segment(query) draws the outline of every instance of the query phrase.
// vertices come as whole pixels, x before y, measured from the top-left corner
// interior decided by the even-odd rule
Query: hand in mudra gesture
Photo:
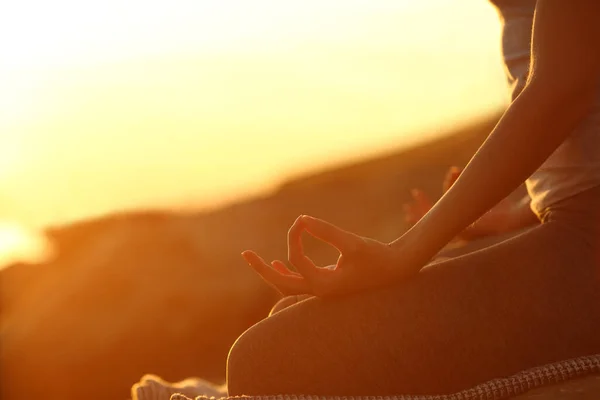
[[[389,284],[402,278],[402,272],[397,264],[398,252],[388,244],[354,234],[322,220],[304,215],[296,219],[288,233],[288,261],[298,272],[291,271],[283,261],[275,260],[270,265],[253,251],[243,251],[242,256],[261,277],[283,294],[288,295],[307,294],[323,297],[347,294],[364,291]],[[304,252],[302,242],[302,235],[304,231],[336,248],[341,253],[336,264],[328,267],[317,267]]]

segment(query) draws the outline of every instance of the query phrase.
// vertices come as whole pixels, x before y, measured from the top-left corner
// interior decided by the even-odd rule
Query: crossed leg
[[[559,222],[551,221],[494,246],[430,265],[408,282],[380,290],[338,299],[311,298],[295,304],[258,323],[239,338],[231,350],[228,361],[228,395],[310,394],[339,395],[438,394],[455,392],[493,378],[508,375],[536,365],[600,351],[600,280],[595,252],[598,246],[573,237],[573,233]]]

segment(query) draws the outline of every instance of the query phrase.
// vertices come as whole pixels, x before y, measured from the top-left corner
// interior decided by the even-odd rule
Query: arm
[[[416,269],[420,268],[450,240],[522,183],[567,137],[591,106],[598,82],[598,72],[600,68],[600,26],[597,22],[600,15],[600,2],[593,0],[538,0],[534,22],[532,44],[531,72],[525,88],[507,110],[496,127],[472,159],[454,185],[418,223],[402,237],[390,245],[399,250],[399,256]],[[508,156],[511,161],[510,165],[505,162]]]
[[[399,239],[389,244],[356,235],[325,221],[307,216],[299,216],[288,232],[288,260],[295,270],[288,269],[284,263],[276,261],[271,266],[253,251],[243,251],[242,256],[264,279],[285,294],[311,294],[319,296],[334,296],[369,290],[409,278],[419,271],[444,245],[523,182],[565,139],[590,107],[597,87],[600,67],[600,25],[596,22],[600,14],[600,0],[538,0],[533,30],[531,71],[526,87],[509,108],[453,186],[420,221]],[[334,268],[318,268],[304,252],[302,242],[302,232],[307,232],[338,249],[341,254]]]

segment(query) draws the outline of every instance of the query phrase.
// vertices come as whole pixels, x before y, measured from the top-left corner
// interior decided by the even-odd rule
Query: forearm
[[[420,267],[425,263],[455,236],[461,232],[484,213],[518,187],[560,144],[577,123],[585,111],[588,98],[577,93],[550,93],[538,86],[528,86],[507,110],[496,127],[475,155],[452,187],[420,221],[401,238],[392,244],[393,247],[410,243],[412,264]]]

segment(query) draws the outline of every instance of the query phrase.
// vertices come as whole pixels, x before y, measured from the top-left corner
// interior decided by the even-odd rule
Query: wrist
[[[429,262],[446,243],[437,244],[433,235],[425,235],[423,224],[419,223],[410,229],[399,238],[387,244],[392,250],[395,265],[401,265],[403,269],[407,268],[416,272]]]

